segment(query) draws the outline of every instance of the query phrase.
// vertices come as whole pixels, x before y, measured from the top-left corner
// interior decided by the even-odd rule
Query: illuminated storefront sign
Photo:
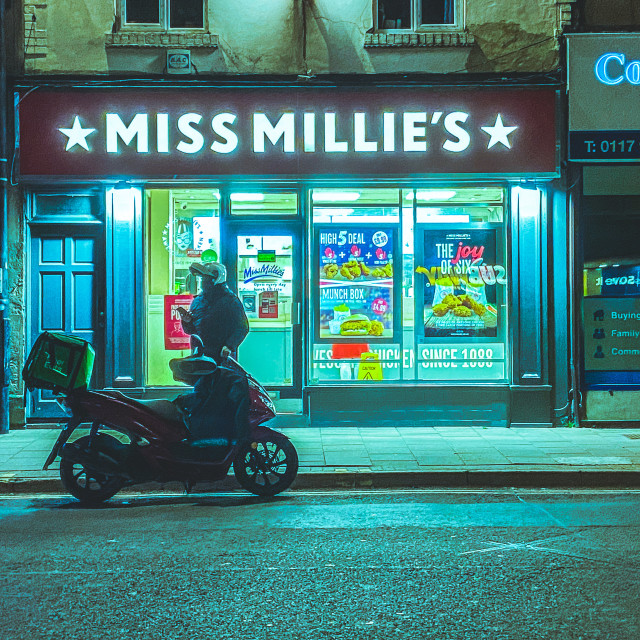
[[[596,62],[594,69],[595,75],[599,82],[603,84],[613,86],[618,85],[626,81],[630,84],[635,85],[640,85],[640,60],[632,60],[627,62],[624,54],[620,53],[606,53],[600,56]]]
[[[150,90],[114,89],[26,91],[19,103],[21,175],[280,175],[333,174],[340,173],[400,175],[434,173],[556,173],[555,125],[555,91],[551,89],[453,89],[445,91],[426,88],[378,89],[220,89]]]
[[[306,152],[345,153],[352,149],[355,153],[388,152],[428,152],[427,123],[436,124],[442,119],[442,126],[449,136],[442,142],[441,149],[454,153],[460,153],[468,149],[471,143],[471,133],[463,126],[469,118],[469,113],[459,111],[446,114],[437,111],[432,114],[427,112],[382,113],[382,140],[367,140],[367,113],[355,112],[347,127],[353,131],[351,139],[337,140],[336,113],[325,113],[321,116],[324,135],[320,136],[321,146],[317,144],[317,113],[303,113],[302,136],[296,136],[296,120],[294,112],[280,115],[274,124],[265,113],[253,113],[251,119],[252,142],[251,149],[252,153],[266,153],[267,144],[277,147],[281,141],[283,153]],[[169,153],[170,133],[180,132],[174,148],[177,152],[187,154],[199,153],[207,148],[215,153],[226,154],[235,152],[240,144],[238,135],[232,127],[238,116],[233,113],[216,114],[211,120],[211,144],[206,140],[202,124],[206,127],[204,115],[197,113],[187,113],[179,116],[172,128],[168,114],[137,113],[127,125],[118,113],[106,113],[104,127],[107,153],[118,154],[127,146],[134,148],[137,153]],[[510,136],[519,126],[505,126],[499,112],[493,124],[479,127],[486,134],[487,150],[498,143],[511,150]],[[66,137],[65,151],[73,150],[76,145],[91,153],[86,137],[98,130],[92,127],[83,127],[77,114],[71,128],[59,127],[59,131]],[[149,147],[150,125],[155,128],[155,150]],[[396,118],[401,128],[401,135],[396,142]]]

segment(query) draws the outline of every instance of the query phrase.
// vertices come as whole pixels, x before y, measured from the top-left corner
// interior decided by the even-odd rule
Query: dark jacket
[[[244,440],[249,434],[248,414],[250,401],[248,384],[246,376],[237,370],[220,365],[213,373],[202,377],[196,382],[193,392],[179,396],[174,401],[183,414],[190,433],[190,441],[206,441],[218,439],[224,439],[229,441]]]
[[[219,361],[221,348],[225,345],[234,352],[249,332],[249,324],[242,303],[224,282],[207,289],[193,299],[189,311],[193,318],[191,322],[183,321],[183,328],[187,334],[197,334],[203,341],[205,354]]]

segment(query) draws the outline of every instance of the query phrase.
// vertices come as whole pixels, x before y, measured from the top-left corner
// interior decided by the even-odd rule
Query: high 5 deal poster
[[[383,339],[388,340],[393,337],[394,245],[394,228],[363,227],[354,226],[332,229],[319,230],[319,288],[319,337],[339,342],[361,338],[366,342]]]

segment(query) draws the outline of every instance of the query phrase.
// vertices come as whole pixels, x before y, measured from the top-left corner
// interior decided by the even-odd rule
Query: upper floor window
[[[203,29],[205,25],[205,0],[121,0],[124,26],[147,27],[165,29]]]
[[[377,30],[405,30],[416,31],[447,27],[459,27],[462,0],[373,0],[377,5]]]

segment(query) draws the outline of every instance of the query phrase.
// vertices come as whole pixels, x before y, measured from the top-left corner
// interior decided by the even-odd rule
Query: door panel
[[[41,273],[39,289],[46,298],[40,302],[39,307],[41,310],[40,321],[38,325],[38,330],[50,330],[60,331],[64,330],[64,275],[59,273]]]
[[[302,381],[301,307],[303,280],[300,266],[301,254],[300,250],[299,231],[295,225],[280,224],[271,226],[263,223],[258,227],[249,223],[235,226],[232,241],[234,249],[235,280],[238,295],[243,304],[249,321],[250,331],[238,351],[239,362],[258,380],[268,388],[281,390],[281,397],[297,397],[301,394]]]
[[[265,385],[278,387],[293,386],[292,314],[293,300],[293,239],[291,235],[274,235],[262,234],[257,236],[237,235],[237,272],[238,294],[243,304],[249,321],[250,331],[239,351],[240,363]]]
[[[64,238],[42,238],[40,242],[41,252],[41,261],[48,264],[53,263],[62,265],[64,261]]]
[[[61,331],[89,341],[96,347],[97,360],[100,359],[99,346],[96,342],[96,300],[97,296],[95,259],[98,238],[85,234],[76,236],[52,236],[32,237],[31,247],[30,338],[29,349],[42,331]],[[57,418],[63,415],[50,392],[38,390],[31,395],[28,416],[38,418]],[[98,367],[94,367],[93,384]]]

